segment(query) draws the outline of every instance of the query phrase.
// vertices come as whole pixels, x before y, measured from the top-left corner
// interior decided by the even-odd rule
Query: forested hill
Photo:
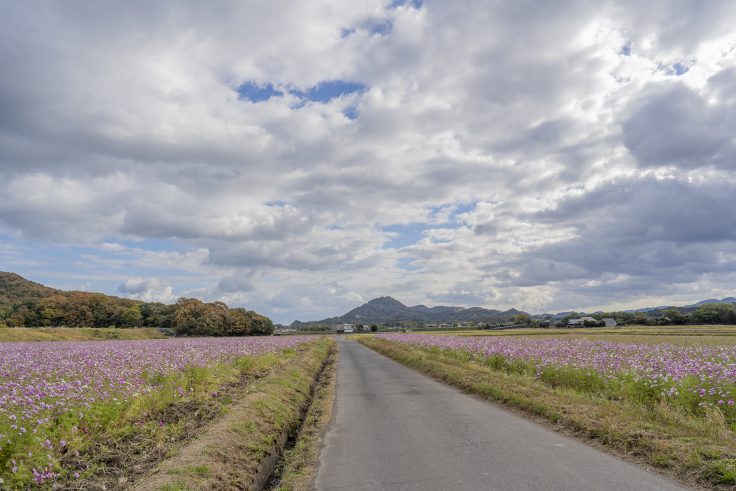
[[[14,273],[0,272],[0,305],[16,302],[44,298],[59,293],[59,291],[28,280]]]
[[[469,308],[442,306],[428,307],[423,305],[407,306],[391,297],[381,297],[372,300],[340,316],[312,322],[294,322],[291,326],[298,327],[313,324],[324,324],[333,325],[345,323],[379,324],[390,323],[442,323],[465,322],[494,322],[507,321],[515,316],[526,314],[516,309],[504,311],[475,307]]]
[[[168,328],[181,335],[254,335],[269,334],[273,332],[273,324],[267,317],[242,308],[231,308],[221,302],[206,303],[194,298],[181,298],[174,304],[147,302],[88,292],[56,290],[28,280],[14,273],[0,272],[0,327],[121,327],[125,328],[146,327]]]

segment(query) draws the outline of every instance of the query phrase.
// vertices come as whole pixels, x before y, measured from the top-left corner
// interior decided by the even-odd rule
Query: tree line
[[[241,336],[246,335],[267,335],[273,333],[273,323],[269,318],[243,308],[231,308],[221,302],[206,303],[194,298],[180,298],[174,305],[155,302],[146,302],[109,296],[97,293],[77,292],[60,292],[41,298],[26,298],[11,304],[0,305],[0,327],[114,327],[123,328],[152,327],[169,329],[179,335]]]
[[[731,325],[736,324],[736,303],[709,303],[693,308],[686,308],[670,307],[662,309],[656,309],[646,312],[622,312],[624,311],[591,314],[575,313],[558,320],[556,324],[561,327],[566,325],[569,319],[584,316],[589,316],[599,320],[603,318],[614,318],[618,324],[627,325],[709,325],[718,324]]]

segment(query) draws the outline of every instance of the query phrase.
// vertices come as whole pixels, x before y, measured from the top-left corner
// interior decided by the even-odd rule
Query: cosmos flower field
[[[61,463],[62,457],[81,445],[94,424],[90,419],[98,418],[102,410],[119,415],[122,410],[138,401],[159,396],[167,381],[168,397],[188,397],[185,379],[170,376],[198,367],[211,367],[234,362],[244,357],[276,352],[307,342],[310,338],[292,336],[286,337],[208,338],[133,341],[13,343],[0,343],[0,488],[12,481],[18,482],[22,475],[31,482],[49,484],[61,475],[80,476],[76,469],[65,469]]]
[[[623,397],[649,404],[666,401],[700,414],[707,408],[718,408],[730,424],[736,422],[736,346],[683,346],[668,344],[637,344],[579,339],[503,337],[471,337],[439,336],[420,334],[379,334],[380,339],[432,349],[447,349],[466,355],[472,361],[486,364],[496,369],[528,373],[553,386],[564,386],[619,398]]]

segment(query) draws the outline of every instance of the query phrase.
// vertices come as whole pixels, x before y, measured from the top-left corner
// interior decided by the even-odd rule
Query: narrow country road
[[[682,489],[676,484],[496,406],[463,394],[457,390],[415,372],[353,341],[339,339],[341,352],[338,368],[336,408],[332,424],[327,433],[315,485],[318,490],[342,489],[357,490],[615,490],[665,490]]]

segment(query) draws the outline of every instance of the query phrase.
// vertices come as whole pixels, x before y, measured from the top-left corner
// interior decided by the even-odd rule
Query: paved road
[[[338,370],[336,410],[332,424],[327,433],[315,485],[318,490],[340,489],[355,490],[636,490],[667,490],[682,489],[671,482],[489,403],[476,399],[415,372],[355,342],[341,339]]]

